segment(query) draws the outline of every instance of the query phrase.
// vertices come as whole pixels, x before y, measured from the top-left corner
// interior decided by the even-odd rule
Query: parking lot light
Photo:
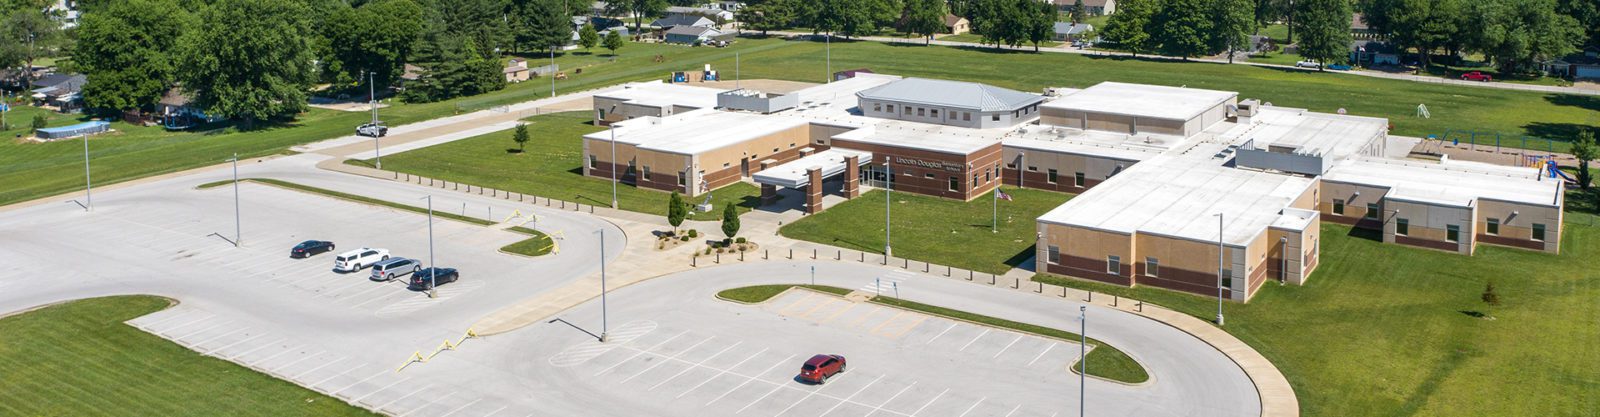
[[[600,256],[601,276],[602,291],[601,295],[602,305],[602,331],[598,340],[603,343],[607,341],[608,337],[608,324],[606,295],[607,291],[606,282],[606,268],[604,228],[596,231],[600,237],[600,248],[599,252]]]
[[[238,160],[237,153],[234,153],[233,158],[227,160],[232,163],[235,212],[236,234],[233,243],[236,248],[240,246],[242,241],[242,236],[241,232],[242,228],[240,225],[240,212],[237,164]]]
[[[92,183],[90,173],[90,165],[88,141],[90,135],[83,135],[85,170],[86,192],[86,198],[85,211],[92,211]]]
[[[430,283],[428,296],[431,298],[436,298],[436,278],[437,272],[434,255],[433,234],[433,210],[431,204],[431,194],[422,198],[427,200],[428,218],[428,235],[429,257],[428,268],[429,266],[429,277]]]
[[[1087,372],[1086,353],[1086,306],[1080,305],[1080,358],[1079,362],[1080,372],[1080,417],[1086,417],[1086,376]]]

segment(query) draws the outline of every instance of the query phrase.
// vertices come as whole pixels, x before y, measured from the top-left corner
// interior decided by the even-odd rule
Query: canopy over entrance
[[[776,186],[788,188],[800,188],[809,184],[808,170],[812,168],[820,168],[822,176],[825,178],[844,173],[847,169],[845,162],[849,156],[857,156],[858,165],[868,165],[872,160],[872,153],[870,152],[833,148],[786,163],[760,171],[752,176],[753,180],[759,184]]]

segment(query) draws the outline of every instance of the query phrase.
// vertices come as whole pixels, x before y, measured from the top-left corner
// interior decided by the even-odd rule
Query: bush
[[[743,244],[747,242],[747,239],[743,237],[739,237],[735,239],[735,243]]]
[[[679,239],[684,242],[688,242],[691,239],[690,236],[683,236]]]
[[[45,115],[40,114],[33,117],[31,126],[34,130],[45,128],[47,125],[48,121]]]
[[[698,231],[694,229],[690,229],[687,234],[689,238],[694,238],[698,237]]]

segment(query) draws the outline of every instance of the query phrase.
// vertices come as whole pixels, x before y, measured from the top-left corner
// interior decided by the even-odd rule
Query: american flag
[[[996,189],[996,198],[1008,201],[1012,201],[1011,195],[1004,193],[1002,190]]]

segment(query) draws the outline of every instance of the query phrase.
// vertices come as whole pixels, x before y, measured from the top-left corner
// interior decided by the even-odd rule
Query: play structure
[[[678,71],[674,72],[669,75],[669,82],[674,83],[702,82],[709,81],[716,81],[720,80],[720,76],[717,71],[712,69],[710,65],[706,64],[703,70],[699,71]]]
[[[1549,178],[1553,179],[1559,177],[1569,186],[1576,186],[1578,182],[1575,178],[1562,171],[1554,160],[1547,160],[1545,163],[1545,170]]]

